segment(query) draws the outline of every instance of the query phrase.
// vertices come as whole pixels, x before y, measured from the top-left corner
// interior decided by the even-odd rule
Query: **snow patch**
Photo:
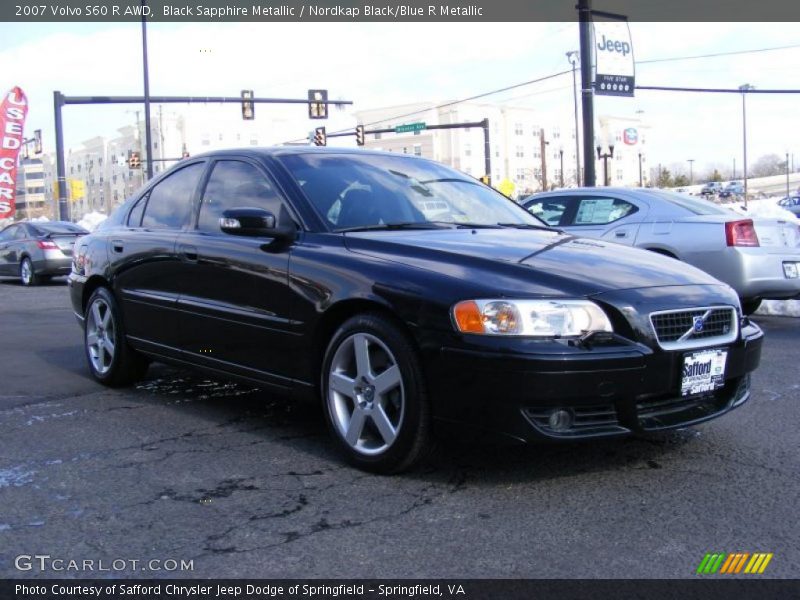
[[[83,215],[83,217],[76,224],[91,232],[95,230],[102,222],[106,220],[108,216],[101,212],[93,211]]]
[[[764,199],[749,200],[747,204],[747,208],[745,208],[743,203],[738,202],[730,205],[723,205],[743,215],[758,218],[768,218],[785,220],[791,222],[800,222],[795,215],[777,204],[780,198],[766,198]]]

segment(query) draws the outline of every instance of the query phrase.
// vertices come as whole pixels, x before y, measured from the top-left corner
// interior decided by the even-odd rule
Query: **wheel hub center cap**
[[[357,388],[356,391],[358,403],[360,407],[368,410],[372,408],[375,400],[375,386],[368,384],[366,384]]]
[[[375,389],[373,385],[368,385],[364,387],[364,388],[362,393],[365,401],[370,404],[374,401],[375,393]]]

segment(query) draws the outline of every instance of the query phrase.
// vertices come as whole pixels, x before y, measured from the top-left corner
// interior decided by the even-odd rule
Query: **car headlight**
[[[467,300],[455,304],[452,309],[453,321],[458,331],[465,333],[506,336],[554,337],[571,337],[580,336],[593,331],[613,331],[610,321],[599,305],[587,300],[525,300],[489,299],[487,300]]]

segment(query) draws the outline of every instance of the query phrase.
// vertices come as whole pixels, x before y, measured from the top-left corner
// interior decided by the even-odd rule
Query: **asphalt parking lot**
[[[109,573],[16,569],[16,556],[42,554],[66,560],[129,561],[112,575],[139,577],[443,577],[454,578],[691,577],[706,552],[774,552],[766,577],[797,577],[800,558],[797,500],[800,496],[800,383],[796,375],[800,318],[756,317],[767,335],[761,367],[754,375],[754,398],[735,412],[698,427],[646,438],[554,446],[504,448],[447,443],[413,473],[392,477],[370,476],[343,465],[329,443],[320,412],[256,390],[156,364],[146,379],[134,389],[108,390],[90,380],[63,279],[39,288],[23,288],[15,281],[3,280],[0,289],[0,577],[92,577]],[[192,561],[192,571],[141,571],[141,564],[153,560]]]

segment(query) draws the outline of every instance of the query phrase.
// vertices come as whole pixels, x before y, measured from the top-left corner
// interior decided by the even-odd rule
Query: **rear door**
[[[647,210],[646,204],[625,198],[600,193],[582,194],[571,195],[571,209],[567,217],[566,221],[562,220],[561,228],[568,232],[578,236],[600,238],[608,241],[630,245],[635,243],[640,223]]]
[[[177,302],[180,291],[178,283],[185,265],[177,256],[175,246],[178,234],[189,225],[198,188],[207,163],[201,160],[190,163],[168,174],[142,195],[129,214],[126,226],[109,230],[108,247],[109,259],[114,276],[114,288],[121,302],[128,334],[133,345],[158,353],[174,354],[178,345],[176,320]]]
[[[28,230],[28,226],[24,224],[19,224],[14,232],[13,237],[9,242],[6,249],[6,258],[9,268],[15,273],[17,273],[28,243],[32,240],[32,235]]]
[[[0,232],[0,274],[5,275],[16,275],[16,272],[11,270],[11,265],[8,258],[10,250],[10,246],[14,236],[19,226],[13,225]]]

